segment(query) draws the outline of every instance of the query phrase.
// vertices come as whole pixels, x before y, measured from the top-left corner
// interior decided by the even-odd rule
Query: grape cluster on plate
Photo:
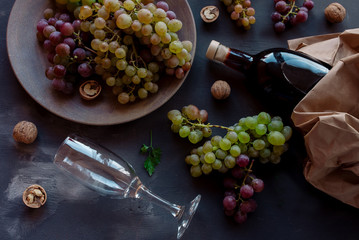
[[[308,18],[308,13],[314,6],[314,2],[311,0],[304,0],[303,5],[300,7],[297,6],[295,0],[274,0],[275,12],[272,13],[271,18],[274,24],[274,30],[279,33],[284,31],[289,26],[294,26],[300,23],[306,22]]]
[[[227,10],[230,14],[230,18],[235,21],[236,21],[236,23],[239,27],[243,27],[245,30],[249,30],[251,27],[256,21],[255,16],[254,18],[255,13],[255,9],[251,6],[252,2],[249,0],[221,0],[227,8]]]
[[[145,99],[151,93],[156,93],[159,87],[157,83],[162,73],[174,76],[180,80],[191,67],[191,60],[192,42],[186,40],[181,41],[176,33],[182,28],[182,23],[177,17],[175,13],[169,9],[169,5],[164,1],[160,1],[155,4],[153,1],[127,0],[123,1],[115,0],[56,0],[57,10],[48,9],[44,10],[44,18],[37,23],[37,37],[47,52],[49,62],[53,64],[46,71],[46,75],[52,82],[52,86],[56,89],[68,93],[72,92],[74,85],[84,79],[98,75],[110,87],[120,103],[124,104],[140,99]]]

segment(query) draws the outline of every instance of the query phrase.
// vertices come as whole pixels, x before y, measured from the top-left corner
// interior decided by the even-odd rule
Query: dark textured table
[[[102,197],[58,173],[51,162],[58,146],[69,133],[80,133],[99,142],[127,159],[136,169],[138,174],[146,186],[169,201],[181,204],[187,203],[200,193],[203,197],[196,214],[182,239],[358,239],[359,211],[315,189],[303,178],[302,163],[306,156],[302,136],[296,131],[290,143],[290,148],[279,165],[268,165],[259,172],[265,183],[265,190],[256,196],[258,207],[255,213],[250,214],[247,221],[240,226],[223,214],[222,204],[223,190],[220,177],[214,174],[194,179],[190,176],[188,167],[184,162],[184,158],[193,147],[188,141],[181,139],[170,131],[170,124],[166,117],[168,111],[192,103],[208,110],[210,122],[230,126],[242,117],[269,110],[244,87],[242,74],[208,61],[205,54],[209,42],[214,39],[230,46],[252,53],[273,47],[285,47],[288,39],[320,34],[340,32],[346,29],[359,27],[359,21],[356,17],[359,7],[356,1],[350,0],[339,1],[347,8],[347,16],[344,23],[333,25],[326,22],[323,11],[330,1],[315,1],[315,7],[310,14],[308,21],[279,35],[274,33],[270,17],[273,7],[272,0],[265,1],[253,0],[257,22],[250,31],[244,31],[236,27],[219,0],[198,1],[189,0],[196,23],[197,33],[197,47],[192,70],[179,91],[163,106],[145,117],[125,124],[110,126],[90,126],[74,123],[55,116],[36,103],[19,84],[10,66],[6,46],[6,28],[13,1],[2,1],[0,15],[1,40],[0,47],[1,71],[0,106],[0,190],[2,194],[0,202],[0,239],[57,239],[61,240],[96,239],[176,239],[176,222],[169,213],[152,204],[136,200],[116,200]],[[25,187],[33,183],[40,183],[48,192],[48,201],[44,207],[34,210],[25,207],[20,196]],[[141,145],[148,142],[152,130],[154,145],[163,149],[162,160],[151,178],[143,167],[145,157],[139,153]],[[36,142],[30,145],[15,144],[12,137],[12,128],[20,120],[29,120],[37,125],[39,132]],[[232,88],[231,96],[225,101],[215,101],[210,94],[211,84],[219,78],[229,82]],[[205,24],[198,15],[204,5],[217,5],[220,10],[220,17],[215,23]]]

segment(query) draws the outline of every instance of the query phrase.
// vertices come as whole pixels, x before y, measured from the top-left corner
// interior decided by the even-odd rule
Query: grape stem
[[[287,17],[292,13],[294,13],[293,10],[293,9],[295,6],[295,1],[291,1],[291,5],[290,3],[291,7],[290,11],[288,11],[288,13],[284,16],[282,16],[282,22],[284,22]]]
[[[202,122],[196,123],[192,122],[185,117],[184,120],[187,123],[195,127],[208,128],[212,128],[212,127],[224,129],[229,131],[233,131],[233,129],[223,126],[214,124],[209,124],[211,123],[206,124],[200,123]]]

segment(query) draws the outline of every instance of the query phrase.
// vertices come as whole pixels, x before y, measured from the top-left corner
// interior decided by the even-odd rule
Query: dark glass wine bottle
[[[331,66],[321,61],[304,54],[284,48],[274,48],[263,51],[255,55],[251,55],[242,51],[224,46],[218,42],[213,40],[210,44],[206,53],[206,57],[211,60],[222,63],[231,68],[243,72],[250,81],[258,88],[262,89],[267,96],[279,100],[287,102],[289,106],[293,106],[299,102],[314,86],[321,79],[329,72]]]

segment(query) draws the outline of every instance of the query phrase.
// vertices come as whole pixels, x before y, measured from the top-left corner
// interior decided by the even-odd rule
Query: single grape
[[[275,32],[279,33],[284,31],[285,29],[285,24],[282,22],[278,22],[274,24],[274,28]]]
[[[233,169],[231,168],[235,167],[236,163],[236,159],[232,156],[231,155],[227,155],[224,159],[224,162],[225,166],[229,169]]]
[[[236,163],[239,167],[243,167],[243,168],[248,166],[250,160],[248,156],[244,154],[240,154],[236,159]]]
[[[232,145],[231,141],[230,140],[226,138],[222,138],[219,143],[220,148],[225,151],[230,149]]]
[[[254,192],[253,187],[249,185],[246,184],[244,185],[240,188],[240,194],[242,198],[251,198],[253,196]]]
[[[189,136],[191,130],[190,127],[186,126],[182,126],[179,131],[179,133],[180,137],[184,138],[188,137],[188,134]]]
[[[271,19],[273,23],[277,23],[277,22],[281,21],[282,17],[282,15],[278,12],[273,12],[271,16]]]
[[[314,6],[314,2],[311,0],[305,0],[303,4],[303,7],[307,8],[310,12],[311,8],[312,10]]]
[[[275,5],[275,10],[278,12],[284,14],[287,9],[287,3],[284,1],[278,1]]]
[[[207,175],[207,174],[211,173],[213,169],[211,165],[211,164],[204,163],[203,165],[202,163],[201,169],[203,173]]]
[[[192,177],[198,177],[202,175],[201,165],[200,167],[200,165],[195,165],[197,166],[193,166],[190,168],[190,172]]]
[[[230,210],[234,209],[237,205],[237,203],[235,197],[231,196],[226,196],[223,200],[223,206],[226,210]]]
[[[283,134],[281,132],[277,131],[274,131],[270,132],[267,138],[269,143],[276,146],[277,145],[283,145],[285,142],[285,138]]]
[[[78,66],[78,73],[83,77],[87,77],[91,76],[93,72],[93,68],[87,63],[83,63]]]
[[[247,219],[247,214],[241,211],[237,211],[234,215],[234,219],[237,223],[241,223],[240,224],[245,222]]]
[[[239,132],[238,135],[238,140],[242,143],[248,143],[250,140],[250,136],[247,132],[243,131],[241,132]]]

